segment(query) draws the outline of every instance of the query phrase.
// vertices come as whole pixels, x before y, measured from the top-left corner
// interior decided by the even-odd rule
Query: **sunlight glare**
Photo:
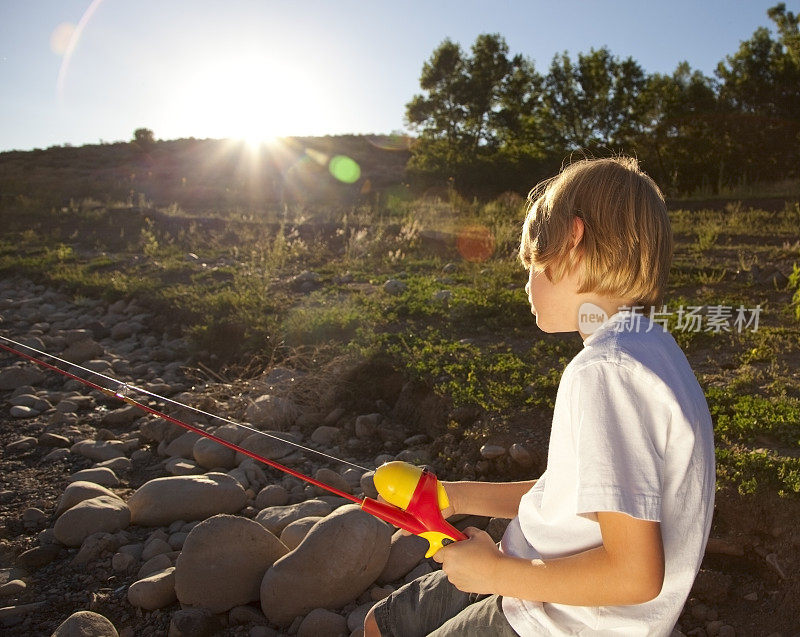
[[[169,115],[171,128],[186,130],[189,135],[220,137],[242,139],[253,150],[272,143],[279,137],[294,135],[303,130],[315,116],[314,110],[320,102],[315,94],[313,82],[306,78],[302,69],[292,68],[290,62],[274,60],[268,53],[258,50],[233,52],[223,60],[207,63],[189,77],[171,103],[172,111]]]

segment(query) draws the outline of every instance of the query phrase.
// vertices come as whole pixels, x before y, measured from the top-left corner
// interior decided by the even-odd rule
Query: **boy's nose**
[[[528,281],[525,285],[525,291],[526,295],[530,296],[530,281]]]

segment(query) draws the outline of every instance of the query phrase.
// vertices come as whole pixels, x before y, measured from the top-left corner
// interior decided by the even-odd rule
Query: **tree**
[[[638,98],[637,108],[641,128],[635,135],[634,147],[647,170],[664,189],[674,194],[685,192],[701,187],[710,187],[718,183],[721,148],[724,140],[718,133],[718,104],[713,82],[698,70],[693,71],[686,61],[680,63],[672,75],[654,74],[648,76]]]
[[[459,45],[448,39],[444,40],[423,65],[420,84],[425,93],[415,95],[406,107],[406,122],[419,133],[408,168],[410,177],[426,182],[452,180],[462,189],[479,186],[496,177],[496,171],[487,171],[487,167],[495,160],[519,161],[521,156],[535,154],[535,145],[530,143],[535,120],[533,115],[538,97],[536,87],[542,83],[530,61],[519,55],[510,58],[506,41],[499,34],[483,34],[478,36],[469,53],[465,54]],[[513,144],[514,153],[507,152]]]
[[[761,27],[756,30],[751,38],[741,43],[738,51],[719,63],[715,72],[720,81],[719,92],[721,107],[725,115],[724,130],[732,142],[725,160],[730,168],[728,180],[743,182],[765,181],[798,176],[800,133],[800,36],[798,32],[798,18],[786,10],[782,2],[769,10],[768,15],[776,23],[780,38],[775,40],[768,29]]]
[[[134,131],[133,141],[139,148],[145,152],[149,152],[155,143],[154,135],[153,131],[147,128],[139,128]]]
[[[637,107],[638,97],[645,84],[645,75],[641,68],[631,57],[620,61],[605,47],[598,50],[591,49],[588,54],[580,54],[574,65],[567,52],[555,56],[545,79],[543,97],[545,127],[549,133],[551,145],[569,150],[581,148],[592,149],[610,146],[623,146],[630,143],[635,132],[639,127]]]

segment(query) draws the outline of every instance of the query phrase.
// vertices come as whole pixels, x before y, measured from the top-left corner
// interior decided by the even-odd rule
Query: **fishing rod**
[[[263,456],[131,398],[127,391],[137,391],[159,400],[224,421],[310,452],[365,470],[361,466],[303,446],[293,441],[278,437],[123,382],[0,335],[0,348],[40,366],[77,381],[108,396],[122,401],[143,411],[179,426],[280,471],[360,505],[363,510],[389,523],[426,539],[430,545],[425,557],[430,557],[441,547],[454,541],[466,539],[466,535],[445,521],[440,511],[450,506],[445,490],[431,471],[399,461],[389,462],[376,469],[373,480],[377,491],[385,501],[356,497],[331,485]],[[117,384],[116,391],[16,349],[20,347]]]

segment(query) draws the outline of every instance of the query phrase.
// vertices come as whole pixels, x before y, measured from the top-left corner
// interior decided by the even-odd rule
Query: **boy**
[[[433,557],[443,568],[401,588],[371,609],[365,622],[365,635],[437,635],[670,635],[700,567],[712,519],[715,479],[712,424],[705,397],[682,351],[662,325],[651,320],[661,305],[672,256],[672,235],[662,193],[634,159],[618,158],[575,162],[532,190],[519,253],[529,271],[528,298],[538,326],[545,332],[579,332],[585,348],[566,366],[557,392],[546,470],[539,480],[519,483],[444,482],[451,505],[444,514],[464,513],[512,519],[498,548],[485,531],[466,529],[469,539],[444,547]]]

